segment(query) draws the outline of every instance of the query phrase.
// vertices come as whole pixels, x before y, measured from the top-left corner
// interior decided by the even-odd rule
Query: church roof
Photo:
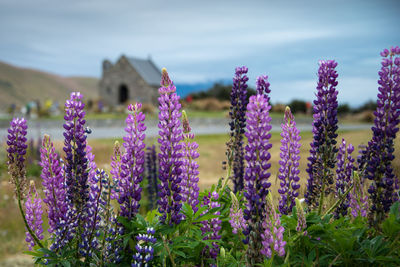
[[[129,62],[139,74],[149,85],[158,86],[160,85],[161,77],[161,73],[159,69],[154,64],[151,59],[140,59],[131,57],[127,57],[127,58]]]

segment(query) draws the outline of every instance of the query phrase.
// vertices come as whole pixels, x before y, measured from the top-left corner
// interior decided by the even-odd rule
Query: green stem
[[[163,241],[164,248],[165,248],[171,261],[172,266],[174,266],[175,267],[176,265],[174,261],[174,259],[167,244],[166,245],[166,241],[165,237],[162,237]]]
[[[349,193],[353,187],[354,185],[353,183],[346,191],[335,203],[322,217],[322,219],[324,218],[334,210],[338,205],[344,201],[346,197]]]

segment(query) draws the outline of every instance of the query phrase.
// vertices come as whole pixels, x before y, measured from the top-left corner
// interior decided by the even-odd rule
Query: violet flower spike
[[[368,198],[369,197],[365,195],[364,190],[363,191],[364,186],[361,180],[357,171],[354,171],[353,176],[353,182],[354,186],[349,195],[350,195],[350,200],[349,207],[351,211],[350,213],[353,218],[355,218],[359,216],[363,217],[367,217],[367,213],[369,208]]]
[[[68,228],[65,224],[67,220],[66,214],[68,213],[69,205],[66,195],[66,191],[59,157],[55,150],[53,143],[51,140],[49,135],[44,135],[42,146],[40,150],[41,158],[40,165],[42,168],[41,176],[42,180],[43,189],[45,196],[43,202],[47,204],[48,212],[49,233],[54,233],[58,230],[63,230],[60,228]],[[62,239],[62,236],[57,237]]]
[[[181,143],[182,137],[182,131],[180,123],[181,111],[181,105],[179,102],[179,97],[176,93],[176,88],[170,79],[165,68],[163,68],[162,75],[161,86],[159,89],[160,97],[158,98],[159,102],[159,135],[158,142],[160,145],[160,151],[158,155],[159,163],[159,177],[160,181],[159,188],[159,211],[161,214],[160,221],[167,224],[179,224],[184,215],[180,212],[182,205],[181,187],[182,177],[182,147]]]
[[[222,222],[219,217],[213,218],[207,221],[201,221],[202,226],[200,228],[203,234],[203,240],[220,240],[222,236],[218,233],[221,229],[221,224]],[[219,195],[216,191],[207,193],[209,194],[203,197],[203,202],[200,206],[208,206],[209,209],[217,208],[221,207],[218,201]],[[213,242],[211,247],[207,246],[204,248],[203,253],[207,255],[211,258],[216,259],[219,253],[219,245],[217,242]],[[220,211],[216,211],[213,215],[220,215]],[[202,215],[208,212],[207,210],[202,213]],[[207,232],[211,232],[210,234],[206,234]]]
[[[296,204],[296,208],[298,221],[296,228],[297,233],[298,232],[301,232],[307,228],[306,217],[305,218],[305,213],[302,206],[301,202],[297,197],[295,200]],[[305,231],[305,234],[307,234],[307,231]]]
[[[69,100],[66,101],[65,106],[66,115],[64,116],[65,122],[63,126],[65,130],[63,134],[65,139],[64,143],[65,161],[65,175],[67,190],[67,197],[72,203],[76,210],[76,214],[79,226],[84,219],[80,217],[84,207],[89,198],[88,185],[88,160],[86,157],[86,136],[84,127],[86,122],[84,118],[86,113],[83,110],[85,105],[82,101],[82,95],[78,92],[72,92]]]
[[[120,145],[118,141],[115,141],[114,145],[113,154],[111,158],[111,168],[110,173],[112,176],[113,182],[113,186],[111,192],[111,199],[118,199],[120,190],[119,189],[119,181],[121,180],[121,176],[122,168],[121,170],[122,161],[121,156],[122,158],[122,153]]]
[[[37,193],[36,188],[33,181],[31,181],[29,192],[25,203],[26,215],[26,220],[32,232],[36,235],[37,239],[42,240],[44,239],[43,232],[43,223],[42,216],[43,212],[42,205],[42,200]],[[26,233],[26,239],[25,239],[28,244],[29,250],[33,250],[32,249],[35,244],[35,240],[28,230]]]
[[[198,185],[199,179],[198,177],[199,173],[198,168],[199,166],[196,160],[199,156],[199,153],[197,152],[198,144],[192,140],[194,139],[194,134],[190,133],[191,129],[189,125],[189,122],[185,111],[182,112],[183,117],[182,121],[183,129],[183,139],[182,146],[183,154],[182,163],[183,161],[182,170],[182,180],[181,184],[182,190],[182,201],[188,203],[192,208],[195,213],[198,210],[197,205],[200,202],[198,201],[199,189]]]
[[[268,198],[267,196],[267,202],[265,221],[264,219],[263,224],[264,231],[261,235],[262,241],[262,247],[261,254],[262,254],[269,258],[272,258],[274,253],[281,257],[285,256],[285,249],[286,241],[283,241],[283,235],[285,230],[281,223],[279,215],[275,211],[272,204],[272,198],[270,193]]]
[[[281,214],[289,214],[295,204],[295,200],[299,193],[300,184],[299,183],[299,166],[301,141],[300,132],[296,127],[296,123],[289,107],[286,107],[284,118],[285,123],[282,126],[280,156],[281,160],[279,161],[280,167],[278,177],[281,181],[278,191],[280,193],[279,210]]]
[[[245,113],[248,101],[247,98],[247,84],[248,78],[246,75],[248,71],[247,67],[244,66],[235,68],[235,76],[233,79],[233,85],[231,93],[231,105],[229,114],[231,119],[230,126],[230,134],[231,140],[228,144],[228,148],[232,154],[229,160],[233,167],[233,174],[234,192],[241,191],[244,187],[244,167],[243,136],[245,131],[246,123]]]
[[[394,141],[399,128],[397,127],[400,122],[400,47],[392,47],[390,50],[386,49],[381,53],[382,59],[382,66],[379,72],[379,89],[377,104],[377,108],[374,113],[375,117],[374,124],[372,128],[373,136],[369,142],[367,148],[362,151],[361,156],[358,161],[360,174],[364,177],[372,181],[368,190],[372,204],[370,207],[369,220],[371,225],[377,225],[384,219],[392,204],[399,199],[397,193],[399,184],[398,179],[394,172],[392,162],[394,158]]]
[[[27,149],[27,137],[26,139],[27,131],[27,121],[23,118],[14,118],[10,123],[10,128],[8,129],[7,142],[8,161],[7,163],[8,167],[8,171],[11,177],[11,182],[14,186],[16,195],[19,200],[23,199],[27,184],[26,178],[25,161],[25,157]]]
[[[311,144],[310,155],[307,170],[309,177],[305,197],[307,204],[311,207],[319,207],[318,214],[322,212],[323,203],[326,193],[331,191],[334,180],[334,175],[333,170],[335,167],[337,150],[336,143],[338,125],[337,112],[338,103],[337,99],[338,91],[335,89],[338,83],[336,80],[338,75],[335,69],[337,64],[333,59],[319,62],[317,93],[317,99],[314,100],[313,115],[314,119],[313,124],[313,140]]]
[[[128,110],[133,114],[129,114],[126,120],[127,127],[125,129],[127,135],[123,138],[124,142],[123,145],[125,149],[125,152],[122,156],[121,175],[121,179],[119,183],[119,189],[120,189],[118,201],[120,205],[120,215],[129,219],[133,218],[139,210],[142,188],[140,187],[140,183],[143,179],[144,166],[145,160],[145,145],[144,143],[146,126],[144,125],[145,115],[140,110],[142,106],[140,102],[136,104],[128,106]]]
[[[137,252],[132,255],[133,260],[132,267],[137,267],[148,266],[148,265],[151,261],[153,259],[154,249],[152,246],[157,240],[154,236],[155,232],[154,228],[148,227],[145,234],[138,234],[136,237],[137,243],[135,247],[136,251]]]
[[[246,136],[248,140],[248,143],[245,148],[246,152],[245,157],[247,164],[245,172],[245,182],[244,195],[247,201],[245,210],[244,211],[244,218],[249,222],[256,222],[263,218],[265,199],[269,191],[271,184],[268,180],[270,176],[269,170],[271,166],[269,162],[271,156],[268,150],[273,146],[269,141],[271,136],[270,131],[272,127],[270,123],[272,118],[269,115],[269,111],[271,107],[268,103],[266,97],[263,95],[250,96],[250,101],[247,108],[247,129]]]
[[[149,204],[149,208],[150,210],[154,208],[155,208],[158,196],[158,176],[157,172],[158,168],[157,157],[156,149],[155,145],[146,148],[146,158],[145,162],[147,173],[146,171],[148,182],[148,190]]]
[[[269,170],[271,166],[269,161],[271,157],[269,150],[272,146],[269,140],[271,137],[270,131],[272,127],[269,112],[271,108],[268,101],[268,96],[263,93],[250,97],[247,107],[246,117],[247,117],[246,135],[248,142],[245,148],[245,158],[247,162],[244,179],[245,179],[244,195],[246,202],[244,212],[244,218],[247,222],[247,226],[243,231],[245,238],[244,243],[249,244],[246,254],[246,258],[249,263],[253,265],[262,263],[263,257],[260,252],[262,248],[261,236],[263,232],[262,224],[265,216],[265,206],[266,198],[269,193],[269,188],[271,184],[269,181],[270,174]],[[257,92],[270,92],[265,89],[260,88],[259,84],[262,78],[259,78]],[[265,79],[263,83],[268,83]]]
[[[342,142],[339,147],[339,151],[337,156],[336,183],[336,198],[342,198],[342,197],[351,185],[351,178],[354,168],[354,159],[351,155],[354,150],[354,146],[351,144],[347,145],[346,141],[342,138]],[[343,202],[336,208],[335,213],[335,217],[343,216],[347,215],[347,210],[349,206],[350,195],[348,194]]]
[[[241,208],[238,200],[233,192],[231,191],[230,193],[232,201],[229,217],[231,218],[229,221],[231,225],[232,229],[233,234],[238,234],[239,231],[246,228],[246,222],[243,216],[243,212]]]

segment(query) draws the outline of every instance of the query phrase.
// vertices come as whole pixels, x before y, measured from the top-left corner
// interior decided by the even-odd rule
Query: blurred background
[[[44,133],[50,133],[61,155],[64,103],[72,91],[80,91],[84,96],[89,127],[93,130],[89,137],[89,143],[94,149],[97,165],[108,170],[114,141],[122,137],[127,104],[142,101],[146,117],[148,144],[156,143],[157,127],[157,95],[162,67],[166,67],[177,88],[183,106],[187,111],[196,140],[199,144],[200,188],[211,187],[224,173],[221,164],[213,169],[209,165],[224,161],[229,121],[230,93],[235,67],[246,65],[249,69],[249,96],[254,93],[256,76],[268,75],[270,81],[273,131],[272,138],[272,180],[277,178],[280,139],[279,132],[285,106],[290,105],[302,134],[302,159],[300,168],[303,185],[307,179],[305,171],[311,135],[312,111],[319,60],[334,59],[338,62],[339,118],[340,127],[339,140],[345,138],[356,146],[364,144],[371,138],[370,128],[376,103],[378,72],[380,68],[380,53],[383,49],[400,44],[400,2],[395,0],[275,1],[164,1],[158,0],[138,1],[72,0],[67,2],[43,0],[0,0],[0,138],[3,147],[0,153],[0,238],[0,266],[30,266],[30,259],[20,253],[26,249],[22,220],[17,211],[6,167],[5,139],[9,122],[13,116],[24,116],[29,122],[28,179],[33,179],[40,186],[40,169],[38,165],[40,140]],[[399,142],[396,142],[396,155],[399,156]]]

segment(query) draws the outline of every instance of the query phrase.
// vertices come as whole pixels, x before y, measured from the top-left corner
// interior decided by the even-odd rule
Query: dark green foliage
[[[206,91],[199,91],[201,92],[191,94],[192,98],[194,99],[215,98],[221,101],[230,101],[230,94],[232,89],[232,85],[227,85],[220,83],[215,83],[211,88]],[[248,99],[251,95],[255,95],[255,90],[250,88],[247,88],[247,97]]]
[[[306,113],[307,110],[306,101],[295,99],[288,104],[288,105],[290,108],[292,112],[292,113],[296,114],[297,113]]]

